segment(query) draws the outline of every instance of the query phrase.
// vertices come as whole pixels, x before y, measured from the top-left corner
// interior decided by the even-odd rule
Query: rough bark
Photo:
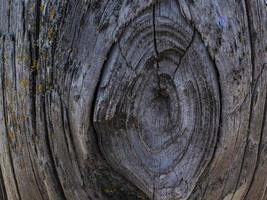
[[[48,1],[44,0],[0,0],[0,187],[0,200],[81,200],[94,199],[219,200],[267,200],[267,118],[267,3],[263,0],[154,0],[77,0]]]

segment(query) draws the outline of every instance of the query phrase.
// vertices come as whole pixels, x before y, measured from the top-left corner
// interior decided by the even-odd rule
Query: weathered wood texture
[[[94,199],[219,200],[267,200],[267,103],[267,3],[263,0],[135,0],[61,0],[0,0],[0,183],[0,200],[81,200]]]

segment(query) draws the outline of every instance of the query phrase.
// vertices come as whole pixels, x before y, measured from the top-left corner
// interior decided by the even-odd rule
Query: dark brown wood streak
[[[207,200],[267,200],[267,7],[266,0],[54,0],[0,0],[0,200]]]

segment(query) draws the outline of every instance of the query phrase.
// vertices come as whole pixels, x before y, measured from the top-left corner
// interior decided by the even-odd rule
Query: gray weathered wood
[[[216,200],[267,200],[267,118],[267,5],[265,0],[157,0],[64,0],[60,1],[36,0],[0,0],[0,187],[0,200],[76,200],[99,199]]]

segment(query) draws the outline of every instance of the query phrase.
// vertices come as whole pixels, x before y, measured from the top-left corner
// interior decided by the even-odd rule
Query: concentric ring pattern
[[[199,177],[212,158],[216,142],[220,114],[219,111],[220,103],[219,90],[215,68],[199,35],[183,17],[178,4],[166,2],[148,9],[132,21],[125,29],[119,39],[112,47],[105,63],[101,81],[97,93],[94,116],[94,124],[102,153],[110,165],[152,198],[159,199],[185,199],[190,193]]]

